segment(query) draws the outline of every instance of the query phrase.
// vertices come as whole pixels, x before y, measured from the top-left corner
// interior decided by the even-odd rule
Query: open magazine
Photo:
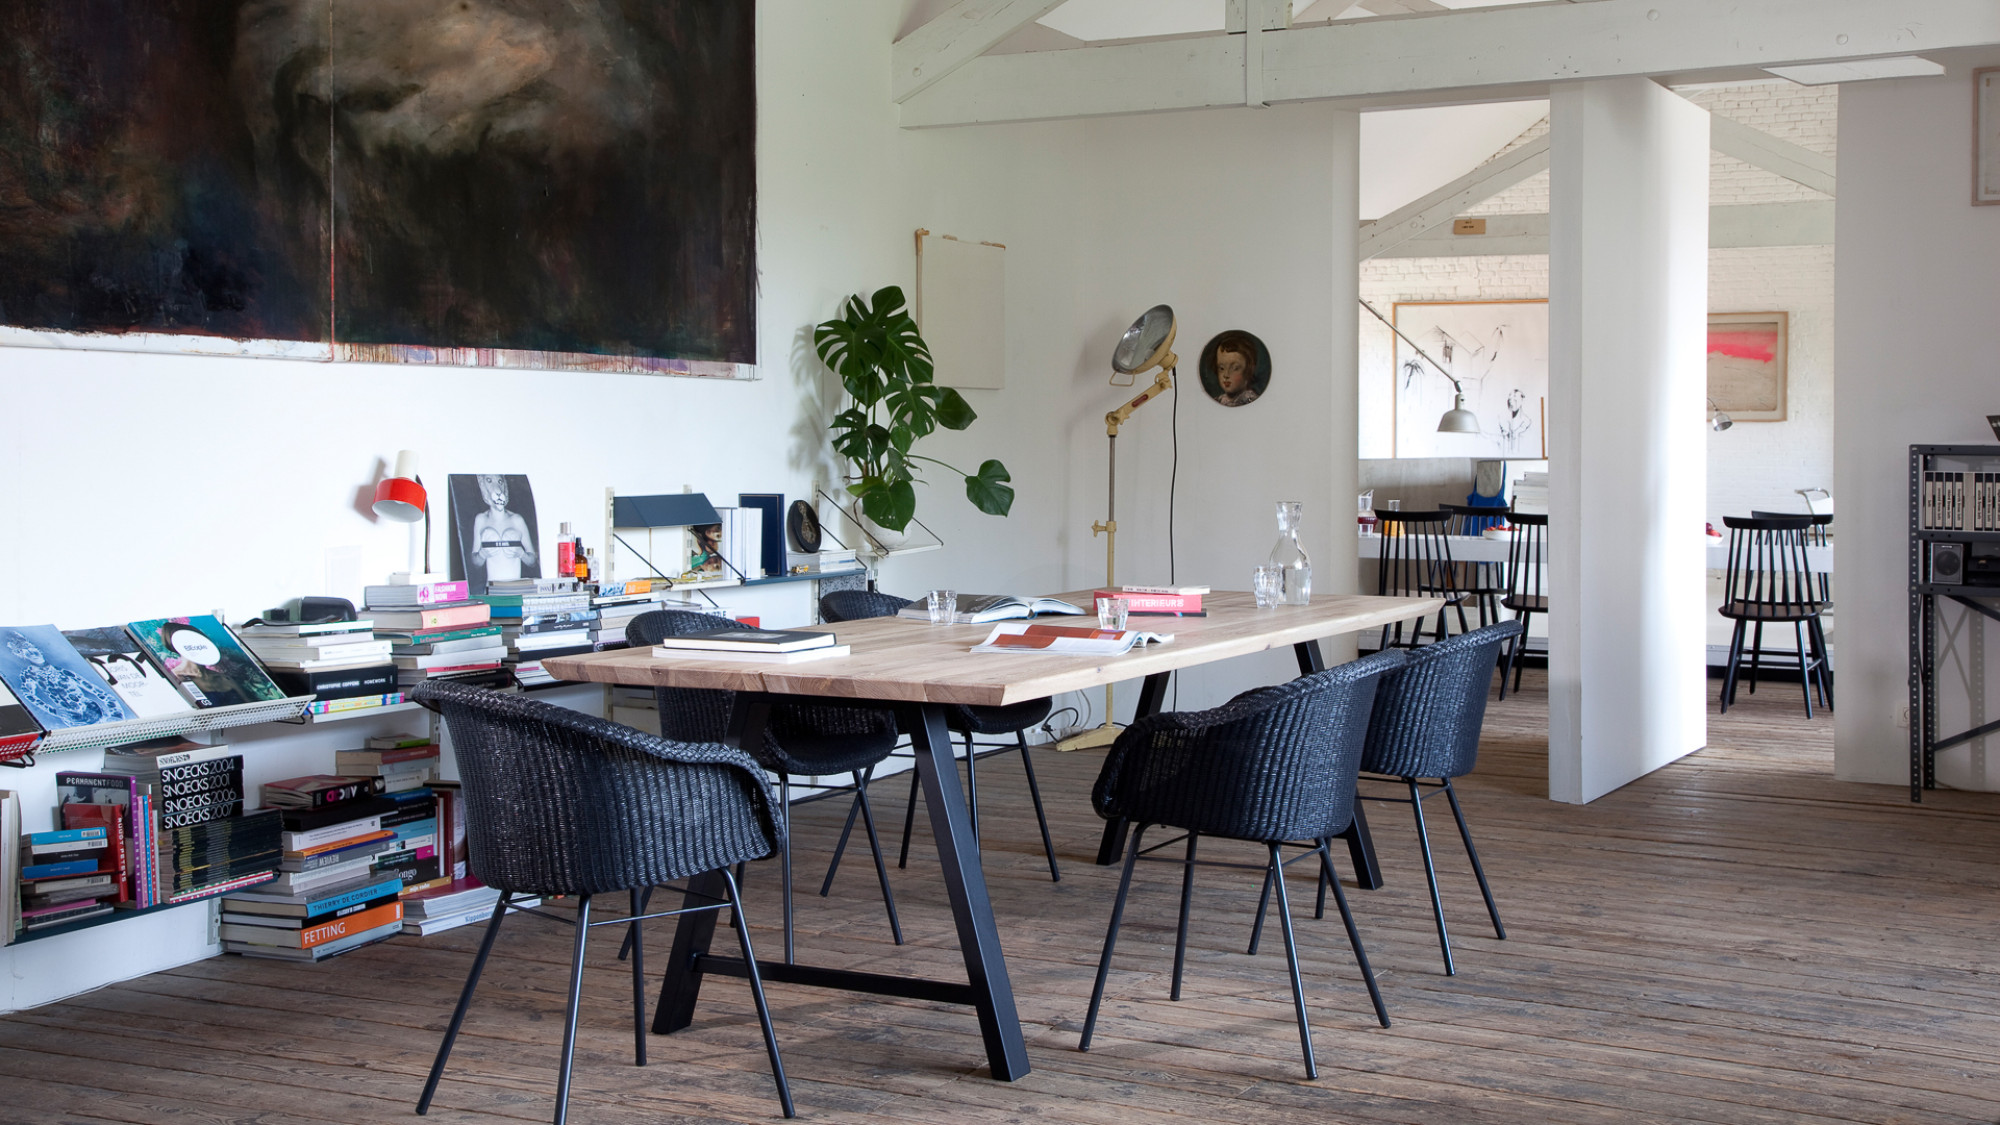
[[[956,611],[950,622],[954,624],[981,624],[1005,619],[1028,618],[1040,615],[1083,615],[1085,610],[1071,603],[1052,597],[1030,597],[1015,595],[961,594],[956,596]],[[928,622],[930,618],[926,603],[920,600],[900,610],[898,616],[906,619]]]
[[[1164,644],[1173,641],[1173,635],[1132,630],[1120,631],[1080,626],[1014,622],[998,624],[985,641],[969,650],[973,652],[1034,652],[1073,655],[1109,656],[1122,654],[1141,644]]]

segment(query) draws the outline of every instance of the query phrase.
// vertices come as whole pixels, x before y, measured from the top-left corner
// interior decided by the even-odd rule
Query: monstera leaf
[[[967,499],[984,513],[1006,516],[1015,496],[1009,472],[999,460],[986,460],[971,475],[943,462],[912,452],[917,443],[940,428],[965,431],[978,415],[956,390],[935,385],[933,360],[898,286],[881,288],[865,300],[858,293],[843,303],[841,317],[817,325],[812,336],[819,359],[839,377],[852,404],[833,418],[833,447],[853,468],[847,491],[860,499],[863,512],[880,526],[900,533],[915,516],[918,461],[939,466],[964,478]]]

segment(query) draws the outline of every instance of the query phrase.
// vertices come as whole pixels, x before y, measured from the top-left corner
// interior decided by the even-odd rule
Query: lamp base
[[[1057,742],[1055,747],[1059,752],[1064,752],[1110,746],[1121,732],[1122,728],[1109,723],[1065,738]]]

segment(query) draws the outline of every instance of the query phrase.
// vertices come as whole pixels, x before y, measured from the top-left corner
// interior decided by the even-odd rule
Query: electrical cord
[[[1169,511],[1169,560],[1170,566],[1169,585],[1177,584],[1177,564],[1175,544],[1175,523],[1178,465],[1178,399],[1179,381],[1176,377],[1172,386],[1172,402],[1170,418],[1170,431],[1172,439],[1172,454],[1170,466]],[[1170,674],[1173,685],[1173,709],[1178,710],[1178,674]]]

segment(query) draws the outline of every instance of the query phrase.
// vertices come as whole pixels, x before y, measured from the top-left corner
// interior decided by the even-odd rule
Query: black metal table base
[[[868,701],[871,705],[899,707],[903,727],[911,732],[916,767],[938,850],[968,978],[964,983],[895,976],[759,960],[757,969],[766,980],[905,998],[965,1004],[975,1007],[993,1078],[1011,1082],[1029,1073],[1030,1065],[963,791],[959,785],[942,705]],[[704,974],[748,975],[745,961],[709,953],[716,923],[714,911],[680,916],[651,1030],[662,1035],[690,1026]],[[739,692],[731,720],[731,741],[739,746],[760,744],[773,700],[771,695]],[[690,881],[689,896],[721,894],[720,874],[712,873]]]
[[[1356,802],[1353,823],[1338,837],[1346,841],[1356,874],[1357,885],[1363,889],[1381,889],[1383,882],[1361,803]],[[1130,824],[1121,817],[1107,821],[1095,862],[1100,866],[1115,865],[1123,859]],[[1135,713],[1139,717],[1155,714],[1162,708],[1169,673],[1157,673],[1146,678],[1142,686]],[[1317,640],[1294,645],[1301,676],[1325,670],[1323,655]]]

